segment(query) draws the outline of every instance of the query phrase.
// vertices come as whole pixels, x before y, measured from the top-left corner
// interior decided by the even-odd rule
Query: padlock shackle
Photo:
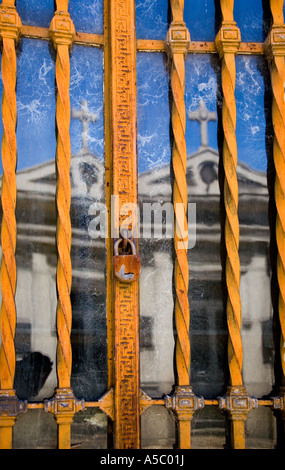
[[[133,241],[128,238],[120,238],[115,242],[114,247],[114,255],[117,256],[119,255],[119,246],[124,240],[128,243],[130,244],[132,250],[131,254],[134,255],[136,255],[137,251],[136,252],[136,247]]]

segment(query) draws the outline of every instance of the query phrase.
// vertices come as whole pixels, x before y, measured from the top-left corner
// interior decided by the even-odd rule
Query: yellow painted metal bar
[[[1,333],[0,366],[0,407],[2,402],[14,404],[16,400],[16,393],[13,388],[15,371],[15,350],[14,341],[16,322],[15,292],[16,288],[16,262],[15,258],[16,242],[16,223],[15,212],[17,191],[16,186],[16,165],[17,155],[16,132],[17,109],[16,102],[16,56],[15,45],[19,37],[21,22],[12,0],[3,0],[0,9],[0,34],[3,46],[1,67],[3,87],[2,106],[3,135],[1,148],[3,169],[1,196],[3,214],[1,230],[2,259],[1,268],[1,285],[2,297],[0,323]],[[0,424],[0,448],[8,449],[12,448],[12,428],[16,419],[16,412],[8,409],[7,411],[1,407]]]
[[[223,18],[222,28],[216,42],[222,61],[222,84],[223,98],[222,119],[224,135],[223,156],[223,161],[225,174],[224,195],[225,208],[226,212],[225,231],[225,239],[227,256],[226,263],[226,279],[228,295],[227,308],[227,315],[229,334],[228,352],[230,377],[231,385],[242,385],[242,357],[243,355],[241,337],[241,305],[239,289],[240,283],[240,264],[238,251],[239,247],[238,195],[238,187],[236,170],[237,164],[237,145],[235,132],[236,124],[235,81],[235,56],[240,40],[240,34],[233,21],[233,0],[221,0],[221,6]]]
[[[175,266],[174,270],[175,286],[175,314],[177,334],[176,353],[176,361],[179,385],[189,385],[190,363],[190,350],[189,329],[190,317],[188,295],[189,273],[187,256],[188,242],[188,230],[184,231],[188,228],[187,215],[188,197],[187,193],[186,166],[187,156],[185,135],[186,117],[184,94],[185,88],[185,66],[184,62],[188,44],[190,39],[189,34],[183,22],[183,13],[184,1],[171,1],[172,14],[173,18],[169,34],[169,41],[172,57],[171,80],[171,85],[173,100],[171,119],[174,139],[173,145],[172,156],[174,175],[173,198],[176,226],[174,242],[175,246]],[[183,41],[179,40],[182,35]]]
[[[257,402],[249,398],[243,385],[242,372],[243,352],[241,334],[240,268],[239,251],[238,189],[237,170],[237,144],[235,131],[236,125],[235,80],[236,79],[235,58],[241,42],[240,33],[233,18],[234,0],[221,0],[222,24],[215,42],[222,64],[222,88],[223,96],[222,119],[224,136],[223,149],[223,162],[225,178],[224,185],[225,227],[226,263],[227,307],[227,320],[229,336],[228,341],[228,360],[230,379],[230,383],[226,397],[220,401],[220,407],[228,412],[231,425],[231,444],[234,449],[245,449],[245,433],[244,424],[247,413],[251,407],[257,406]]]
[[[271,78],[273,95],[272,110],[272,118],[274,131],[273,154],[276,171],[275,196],[277,212],[276,229],[276,235],[278,251],[277,268],[277,272],[280,292],[279,299],[279,315],[281,330],[281,338],[280,351],[283,376],[283,385],[285,385],[285,107],[284,94],[285,72],[285,31],[283,13],[283,0],[276,0],[270,2],[273,19],[273,26],[271,34],[269,37],[271,48]]]
[[[109,21],[110,29],[110,66],[111,113],[110,117],[112,137],[112,177],[113,193],[118,199],[118,216],[124,204],[137,204],[137,146],[136,131],[137,127],[136,96],[136,49],[135,26],[135,0],[108,0]],[[113,360],[114,372],[114,448],[121,449],[140,448],[140,429],[139,400],[140,396],[139,379],[139,327],[138,280],[128,283],[114,277],[114,356]],[[132,240],[138,249],[133,230]],[[118,217],[121,228],[124,217]],[[132,229],[136,229],[136,223],[133,219]]]
[[[184,6],[184,0],[170,1],[172,18],[166,41],[166,46],[171,62],[171,70],[170,74],[172,97],[172,104],[171,119],[173,134],[172,164],[174,173],[173,196],[173,202],[175,218],[175,232],[174,237],[175,259],[174,272],[175,294],[175,322],[177,335],[175,351],[175,361],[177,376],[177,383],[174,394],[170,397],[166,396],[166,406],[172,409],[177,418],[179,449],[191,449],[191,421],[195,410],[198,406],[198,401],[190,386],[190,358],[191,354],[189,333],[190,319],[190,313],[188,295],[189,271],[187,255],[188,245],[188,227],[187,214],[188,200],[186,174],[187,153],[185,136],[186,116],[184,93],[185,89],[185,59],[190,43],[190,35],[183,20]]]
[[[177,334],[176,347],[176,366],[178,378],[178,385],[189,385],[190,369],[190,341],[189,336],[190,314],[188,296],[189,272],[187,255],[188,243],[188,228],[186,238],[184,232],[188,226],[187,217],[188,196],[187,192],[186,169],[187,156],[185,135],[186,117],[184,94],[185,88],[185,57],[190,39],[189,34],[183,21],[184,0],[170,2],[172,15],[172,21],[169,33],[169,41],[172,59],[171,74],[171,87],[173,100],[171,118],[174,139],[172,153],[172,161],[174,173],[173,200],[175,219],[175,235],[174,239],[175,255],[174,275],[175,291],[175,322]],[[191,446],[191,414],[185,416],[184,420],[178,412],[178,432],[179,448],[188,450]],[[174,41],[179,36],[181,30],[183,41]]]
[[[285,423],[285,99],[284,95],[285,73],[285,30],[283,10],[284,0],[270,0],[270,5],[273,21],[265,46],[270,67],[271,75],[272,99],[272,120],[274,132],[273,153],[276,174],[275,179],[276,228],[277,256],[277,274],[279,289],[279,299],[278,306],[280,326],[280,352],[282,372],[282,383],[279,393],[279,397],[274,397],[274,408],[280,409],[283,422]]]
[[[70,99],[69,95],[70,69],[69,49],[74,39],[75,33],[75,28],[68,12],[68,0],[57,0],[56,5],[57,9],[50,26],[50,33],[56,52],[56,72],[57,94],[56,108],[57,140],[56,157],[57,175],[57,184],[56,201],[58,214],[57,227],[57,238],[56,236],[58,254],[57,277],[58,300],[57,307],[57,331],[58,335],[57,356],[57,365],[58,387],[52,400],[46,402],[45,409],[54,413],[58,426],[58,449],[70,449],[71,433],[71,425],[75,412],[82,408],[82,404],[75,399],[70,385],[72,361],[71,339],[70,338],[72,322],[72,310],[70,297],[72,276],[71,255],[71,222],[70,215],[71,193],[70,171],[71,149],[69,128],[70,124]]]
[[[74,40],[74,44],[81,44],[87,46],[102,48],[106,45],[107,28],[104,35],[100,35],[76,31]],[[137,46],[137,51],[144,52],[166,52],[166,45],[164,40],[146,39],[140,39],[138,38],[136,42]],[[27,25],[23,25],[21,35],[27,38],[36,38],[45,40],[49,40],[50,37],[48,28]],[[199,53],[203,54],[205,53],[216,54],[216,49],[214,41],[191,41],[187,53]],[[264,55],[264,44],[260,42],[241,42],[237,54],[250,55]]]

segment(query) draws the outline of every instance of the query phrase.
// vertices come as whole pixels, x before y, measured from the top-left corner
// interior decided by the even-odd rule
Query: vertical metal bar
[[[107,390],[113,389],[115,382],[113,365],[114,361],[114,298],[113,271],[113,242],[111,234],[112,228],[112,195],[113,191],[112,164],[112,141],[111,118],[111,74],[110,33],[109,0],[104,0],[104,111],[105,165],[105,196],[108,218],[108,232],[106,240],[106,308],[107,330],[107,371],[108,375]],[[107,445],[109,449],[113,446],[113,420],[108,417],[107,434]]]
[[[1,232],[2,258],[1,269],[1,289],[2,293],[1,316],[0,383],[0,448],[12,449],[12,430],[17,414],[17,402],[16,393],[14,389],[15,361],[15,348],[14,341],[16,322],[15,292],[16,288],[16,262],[15,258],[16,242],[16,219],[15,215],[16,199],[16,165],[17,155],[16,132],[17,109],[16,102],[16,56],[15,45],[20,34],[21,22],[12,0],[3,0],[0,9],[0,34],[3,45],[1,69],[3,85],[2,108],[3,134],[1,150],[2,155],[3,171],[1,194],[1,198],[3,213]]]
[[[173,195],[173,200],[175,219],[175,233],[174,237],[175,259],[174,273],[175,293],[175,304],[174,311],[177,336],[175,354],[178,382],[173,396],[166,399],[166,406],[173,410],[178,420],[178,428],[179,448],[184,449],[191,449],[191,420],[196,409],[203,406],[203,402],[195,397],[190,384],[190,340],[189,336],[190,314],[188,296],[189,272],[187,255],[188,245],[188,232],[187,211],[188,203],[186,171],[187,156],[185,134],[186,121],[185,100],[184,96],[185,88],[185,59],[190,41],[190,35],[183,20],[184,0],[170,0],[172,19],[166,40],[168,53],[171,60],[171,87],[173,100],[171,118],[174,142],[173,140],[172,161],[174,174]]]
[[[239,247],[238,193],[238,187],[236,170],[237,164],[237,145],[235,132],[236,124],[235,79],[235,55],[238,49],[240,42],[240,33],[233,20],[233,10],[234,0],[228,1],[221,0],[221,5],[223,17],[222,27],[216,42],[217,48],[222,60],[222,82],[223,100],[222,117],[224,137],[223,152],[223,161],[225,173],[224,195],[224,199],[226,214],[225,231],[226,249],[227,256],[226,263],[226,278],[228,294],[227,305],[227,315],[229,332],[228,355],[231,385],[242,385],[242,358],[243,354],[241,336],[241,305],[239,289],[240,285],[240,264],[238,251]]]
[[[71,222],[70,215],[71,193],[70,172],[71,150],[69,127],[70,123],[70,99],[69,94],[70,68],[69,49],[74,39],[75,31],[73,23],[68,12],[68,0],[56,0],[57,9],[50,26],[50,34],[57,52],[56,61],[56,72],[57,94],[56,108],[57,138],[56,158],[57,174],[57,184],[56,201],[58,214],[57,227],[57,248],[58,252],[57,281],[58,298],[57,309],[57,331],[58,335],[57,356],[57,365],[58,387],[52,400],[46,402],[45,409],[53,412],[58,424],[58,449],[65,449],[70,448],[71,432],[71,425],[75,412],[82,408],[82,403],[76,400],[70,385],[72,361],[71,340],[72,311],[70,298],[72,274],[71,257]]]
[[[229,334],[228,345],[228,361],[230,377],[230,385],[225,399],[220,399],[220,407],[228,412],[231,425],[231,442],[233,448],[240,449],[245,448],[245,438],[244,421],[250,408],[256,405],[256,401],[249,398],[243,385],[242,370],[243,352],[241,334],[241,303],[239,290],[240,286],[239,235],[238,204],[238,185],[236,169],[237,165],[237,144],[235,131],[236,127],[235,77],[235,57],[241,41],[240,34],[233,17],[234,0],[221,0],[222,24],[215,43],[222,62],[222,88],[223,96],[222,119],[224,136],[223,149],[223,163],[225,176],[224,189],[224,200],[226,216],[225,223],[226,263],[227,307],[227,321]]]
[[[278,399],[273,401],[282,412],[281,416],[285,423],[285,100],[284,95],[285,73],[285,30],[283,10],[284,0],[270,0],[270,5],[273,21],[272,26],[265,44],[265,49],[270,67],[272,91],[273,96],[272,103],[272,120],[274,132],[273,151],[273,155],[276,173],[275,184],[276,226],[277,256],[277,273],[279,289],[279,300],[278,307],[281,332],[280,343],[280,352],[282,372],[282,384]]]
[[[114,196],[118,197],[118,210],[121,211],[122,206],[127,203],[137,203],[136,121],[136,49],[135,26],[135,0],[109,0],[111,75],[111,115],[112,137],[113,167],[113,188]],[[114,338],[114,371],[115,411],[114,434],[114,447],[119,449],[136,448],[140,447],[139,398],[140,394],[139,383],[139,325],[138,302],[138,281],[127,283],[114,278],[114,319],[115,325]]]

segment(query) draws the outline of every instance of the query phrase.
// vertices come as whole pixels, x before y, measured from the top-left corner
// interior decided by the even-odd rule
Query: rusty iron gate
[[[241,449],[246,447],[245,427],[248,416],[258,408],[272,409],[283,428],[285,412],[284,384],[285,286],[284,274],[285,186],[285,120],[284,84],[285,31],[282,0],[264,1],[272,22],[265,41],[245,42],[234,19],[234,0],[221,0],[215,3],[222,19],[214,41],[194,40],[184,17],[184,0],[169,0],[170,19],[166,40],[149,37],[143,40],[136,33],[136,6],[134,0],[103,0],[104,33],[76,32],[68,0],[58,0],[49,28],[25,24],[15,0],[3,0],[0,9],[0,34],[2,42],[2,112],[3,132],[1,152],[3,169],[1,189],[2,212],[1,241],[2,253],[1,276],[0,428],[0,448],[12,449],[13,434],[22,416],[41,410],[53,414],[57,427],[57,445],[61,450],[72,447],[72,423],[84,410],[99,409],[107,416],[108,446],[120,449],[136,449],[141,447],[141,419],[152,407],[163,408],[175,419],[178,432],[178,448],[191,449],[192,422],[201,410],[213,407],[225,413],[230,424],[230,446]],[[17,78],[18,44],[27,38],[31,41],[49,41],[55,61],[56,97],[55,115],[49,118],[56,121],[56,237],[54,241],[57,252],[56,283],[57,292],[56,321],[56,362],[57,384],[53,396],[41,401],[31,401],[18,398],[15,383],[16,360],[15,339],[17,325],[16,302],[17,183],[16,176],[17,150]],[[273,229],[277,250],[276,275],[278,286],[278,318],[280,341],[275,350],[282,372],[279,388],[274,395],[255,398],[249,394],[243,380],[242,306],[240,297],[239,216],[238,210],[239,188],[237,171],[238,153],[236,134],[236,59],[240,56],[266,57],[271,77],[272,104],[271,111],[273,134],[272,142],[275,173],[274,203],[276,211],[276,223]],[[173,239],[173,287],[175,335],[174,364],[176,373],[172,391],[167,389],[162,397],[154,398],[142,388],[140,378],[139,285],[143,270],[141,254],[149,248],[139,244],[137,217],[132,219],[132,230],[126,234],[119,229],[127,219],[124,213],[112,227],[111,215],[112,199],[116,195],[116,209],[119,214],[123,205],[138,205],[137,116],[137,57],[139,53],[161,54],[167,64],[170,92],[172,199],[177,230]],[[72,275],[71,178],[70,81],[72,77],[70,54],[77,45],[104,51],[104,184],[108,231],[105,241],[106,265],[106,301],[107,387],[97,399],[83,399],[74,392],[72,385],[73,354],[71,341],[73,317],[71,297]],[[219,119],[222,131],[220,142],[220,170],[223,174],[223,184],[219,189],[224,210],[224,225],[220,243],[224,242],[225,252],[224,276],[227,295],[224,312],[227,328],[227,355],[228,383],[224,395],[208,398],[197,395],[191,380],[191,302],[187,292],[192,289],[190,276],[191,256],[185,229],[188,225],[187,160],[185,84],[185,64],[187,57],[215,56],[220,68],[220,86],[222,97]],[[98,119],[90,116],[84,123]]]

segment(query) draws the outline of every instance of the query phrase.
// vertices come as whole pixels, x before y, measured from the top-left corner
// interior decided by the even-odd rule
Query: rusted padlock
[[[120,238],[115,242],[114,249],[113,263],[114,265],[114,273],[117,279],[124,282],[132,282],[138,279],[140,274],[141,264],[140,258],[137,254],[135,245],[132,240]],[[123,242],[130,245],[131,249],[131,254],[119,254],[119,245]]]

